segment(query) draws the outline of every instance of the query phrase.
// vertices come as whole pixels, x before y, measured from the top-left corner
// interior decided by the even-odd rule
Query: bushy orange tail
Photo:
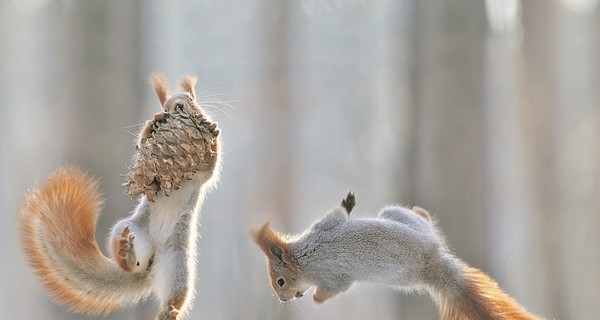
[[[122,271],[110,260],[101,253],[95,238],[96,223],[100,209],[101,201],[96,182],[78,169],[70,168],[63,168],[56,171],[47,182],[29,191],[20,215],[20,227],[24,251],[28,258],[30,264],[46,289],[60,304],[65,304],[78,311],[94,314],[107,313],[118,307],[131,304],[140,298],[145,286],[145,276],[130,274]]]
[[[465,265],[465,283],[458,294],[451,296],[443,296],[441,300],[440,311],[440,318],[443,320],[528,320],[541,319],[529,313],[512,298],[502,291],[496,282],[480,270]]]

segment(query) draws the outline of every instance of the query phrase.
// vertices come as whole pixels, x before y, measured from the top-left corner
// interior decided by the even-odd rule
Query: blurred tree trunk
[[[292,89],[289,79],[292,75],[290,63],[291,53],[290,43],[293,36],[290,32],[295,23],[295,16],[289,8],[293,5],[288,2],[271,1],[271,6],[263,12],[260,19],[264,21],[259,38],[263,51],[259,53],[259,62],[263,69],[259,77],[262,88],[259,99],[264,102],[259,112],[259,127],[265,134],[258,147],[257,153],[260,165],[259,170],[271,172],[269,176],[262,177],[264,186],[254,198],[259,203],[270,204],[267,210],[279,220],[284,228],[290,229],[295,211],[290,202],[291,188],[291,180],[296,164],[296,154],[298,150],[294,145],[293,135],[297,126],[295,119],[295,111],[291,109],[293,87]]]
[[[295,18],[291,9],[293,3],[285,1],[268,1],[269,5],[263,9],[257,17],[262,22],[258,27],[255,41],[259,42],[256,62],[259,66],[255,81],[261,84],[256,87],[256,98],[259,102],[260,108],[254,110],[255,124],[259,136],[252,152],[256,157],[256,171],[246,173],[254,177],[249,180],[251,187],[243,198],[248,208],[255,208],[262,212],[267,212],[278,227],[288,231],[292,229],[292,222],[299,212],[298,208],[294,207],[296,197],[293,196],[291,176],[297,171],[297,154],[302,151],[295,145],[293,136],[298,124],[292,105],[293,93],[289,78],[292,76],[290,59],[292,34]],[[281,315],[281,309],[276,306],[274,298],[271,304],[246,305],[247,310],[253,310],[265,319],[278,319]],[[247,317],[247,311],[241,308],[232,312],[238,318]],[[294,310],[288,310],[285,314],[291,317],[295,314]]]
[[[473,266],[486,269],[487,234],[485,208],[485,185],[483,180],[484,138],[482,96],[483,42],[486,30],[486,22],[483,18],[484,6],[480,1],[446,2],[430,1],[414,1],[415,17],[413,53],[414,65],[412,90],[415,107],[414,152],[412,156],[412,180],[414,191],[412,202],[430,210],[435,216],[457,255]],[[416,298],[408,298],[405,306],[407,314],[420,319],[437,319],[430,302],[422,299],[416,304]]]
[[[553,56],[552,75],[556,84],[555,99],[555,122],[551,132],[555,145],[553,156],[556,160],[554,170],[555,199],[552,203],[557,214],[553,228],[548,231],[554,239],[551,249],[554,253],[556,265],[551,276],[553,287],[549,288],[553,292],[551,312],[553,317],[567,319],[596,319],[600,313],[600,306],[597,301],[600,296],[600,276],[594,266],[600,265],[600,251],[598,247],[600,236],[596,228],[600,225],[600,216],[598,212],[600,201],[598,194],[600,187],[600,95],[598,88],[600,81],[600,65],[599,60],[600,46],[598,10],[585,12],[570,11],[567,6],[560,6],[555,13],[555,34],[556,40],[552,47]]]
[[[60,94],[60,99],[57,104],[64,107],[71,126],[65,127],[64,158],[67,163],[79,164],[101,179],[101,189],[106,200],[97,229],[97,238],[100,243],[101,248],[105,248],[103,240],[115,221],[128,215],[134,206],[123,194],[120,175],[124,172],[134,150],[133,143],[141,121],[140,115],[142,110],[140,89],[147,81],[140,75],[138,26],[139,22],[139,4],[135,1],[117,5],[117,0],[107,2],[101,1],[75,2],[66,4],[60,21],[59,50],[61,77],[57,90]],[[144,314],[144,308],[138,307],[111,315],[108,319],[134,319]],[[81,317],[61,308],[62,318],[82,319]],[[154,316],[146,313],[145,318]]]
[[[532,301],[534,305],[548,304],[542,306],[552,317],[569,318],[563,312],[564,308],[561,257],[556,249],[559,244],[557,235],[558,202],[560,196],[557,192],[555,131],[558,120],[556,116],[556,93],[557,87],[553,70],[554,66],[554,49],[551,45],[550,40],[556,32],[555,16],[558,5],[538,1],[534,2],[523,1],[525,80],[524,103],[526,107],[521,115],[523,129],[522,138],[525,144],[524,156],[527,161],[523,164],[531,182],[530,205],[525,207],[531,212],[523,215],[532,217],[532,223],[527,225],[527,237],[536,249],[526,249],[529,253],[533,252],[538,256],[529,262],[545,261],[544,265],[539,264],[524,266],[519,271],[515,271],[519,278],[538,288],[538,292],[527,292],[539,299]]]
[[[0,264],[0,282],[3,293],[0,299],[0,311],[5,318],[20,318],[24,306],[36,306],[28,309],[26,313],[34,318],[42,319],[51,312],[52,306],[45,296],[30,294],[39,291],[40,284],[28,270],[25,274],[25,259],[21,252],[20,237],[17,227],[19,209],[22,204],[25,192],[37,178],[47,175],[60,158],[56,143],[61,137],[51,130],[39,130],[53,115],[45,106],[49,90],[39,85],[46,83],[48,74],[53,68],[46,62],[54,56],[45,52],[51,44],[45,42],[55,34],[54,18],[40,13],[34,3],[2,1],[0,5],[0,81],[0,106],[3,122],[0,126],[0,213],[0,250],[4,258]],[[44,157],[39,157],[43,149]],[[24,295],[19,292],[29,293]]]
[[[14,60],[3,75],[11,75],[11,79],[1,78],[2,83],[29,83],[30,87],[12,85],[7,97],[19,99],[23,108],[3,110],[5,119],[13,119],[14,127],[0,126],[0,132],[7,129],[11,132],[19,132],[18,140],[11,139],[7,152],[14,152],[14,163],[3,163],[2,167],[16,168],[2,175],[22,184],[14,189],[14,194],[1,192],[10,196],[10,213],[16,212],[26,188],[37,179],[41,181],[59,165],[73,165],[81,167],[100,179],[101,190],[106,201],[98,227],[97,239],[104,250],[104,239],[110,226],[118,218],[127,215],[133,206],[123,195],[120,174],[124,172],[133,150],[133,137],[128,131],[136,132],[137,128],[127,128],[139,122],[140,101],[139,86],[145,82],[139,79],[137,60],[139,56],[137,30],[139,11],[137,2],[115,5],[117,1],[39,3],[40,7],[25,2],[3,3],[3,7],[17,6],[12,15],[1,21],[12,26],[1,29],[0,33],[11,32],[2,36],[2,48],[15,48],[11,58],[2,57],[2,61]],[[40,311],[40,319],[82,319],[81,315],[75,314],[53,303],[44,295],[44,301],[35,303],[36,308],[28,312]],[[21,308],[1,308],[7,318],[17,318]],[[49,128],[42,136],[32,136],[32,127]],[[114,319],[134,319],[133,312],[110,317]],[[16,282],[21,277],[32,278],[30,272],[17,274]],[[11,239],[12,250],[21,250]],[[13,220],[10,225],[16,225],[16,215],[10,214]],[[18,21],[30,21],[20,27]],[[8,286],[14,288],[21,286],[14,283]],[[12,305],[23,305],[21,300]],[[11,136],[7,131],[1,136]],[[16,239],[16,233],[10,237]]]
[[[539,133],[539,127],[531,128],[531,117],[527,83],[528,61],[524,59],[521,38],[521,11],[517,8],[512,18],[498,16],[503,12],[489,12],[490,23],[499,27],[492,28],[487,38],[485,70],[486,116],[485,125],[487,129],[486,156],[486,168],[489,194],[487,211],[489,216],[490,244],[487,256],[491,263],[490,274],[497,279],[504,289],[532,311],[545,310],[543,293],[546,285],[545,273],[538,272],[539,264],[545,257],[544,243],[538,238],[541,232],[537,214],[537,195],[531,191],[536,189],[537,152],[530,152],[538,145],[534,142]],[[532,252],[536,255],[533,259]]]

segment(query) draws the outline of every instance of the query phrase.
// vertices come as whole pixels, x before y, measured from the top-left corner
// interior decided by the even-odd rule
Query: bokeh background
[[[198,74],[201,99],[222,127],[224,165],[220,187],[209,195],[202,213],[198,292],[190,319],[437,319],[436,308],[427,296],[405,295],[382,286],[360,285],[320,307],[308,297],[287,305],[279,305],[268,284],[263,255],[249,240],[247,229],[270,217],[278,230],[296,234],[337,204],[349,188],[357,194],[356,215],[372,216],[384,205],[394,203],[424,206],[434,214],[454,251],[468,263],[488,272],[512,295],[533,312],[551,319],[596,319],[600,313],[600,61],[600,11],[597,0],[457,0],[443,1],[421,0],[245,0],[144,1],[0,0],[0,313],[3,319],[89,319],[52,303],[28,267],[20,248],[17,219],[26,189],[63,164],[79,165],[99,178],[106,202],[96,236],[103,241],[112,223],[130,212],[135,204],[124,196],[121,184],[140,124],[160,109],[147,80],[151,71],[164,71],[174,85],[182,73]],[[157,306],[152,301],[112,314],[108,319],[153,319]]]

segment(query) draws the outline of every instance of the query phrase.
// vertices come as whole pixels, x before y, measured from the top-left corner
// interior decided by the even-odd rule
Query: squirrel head
[[[251,235],[254,241],[261,249],[267,257],[267,267],[272,287],[281,302],[285,302],[302,297],[309,287],[304,280],[299,271],[297,265],[290,248],[286,242],[283,235],[272,229],[269,220],[257,228],[251,230]]]
[[[197,82],[197,77],[190,75],[184,75],[180,81],[180,84],[183,92],[169,96],[169,90],[166,78],[163,74],[155,73],[151,75],[151,81],[155,92],[161,105],[166,112],[172,112],[176,109],[179,109],[187,111],[199,111],[201,110],[196,100],[195,86]]]

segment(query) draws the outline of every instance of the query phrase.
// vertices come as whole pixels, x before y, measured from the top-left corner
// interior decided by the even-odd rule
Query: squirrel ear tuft
[[[260,226],[251,230],[250,233],[253,240],[261,249],[265,254],[269,260],[277,260],[283,262],[291,269],[295,269],[296,266],[288,245],[280,234],[272,229],[270,226],[270,221],[267,221]]]
[[[349,191],[345,198],[343,199],[341,203],[341,207],[345,209],[349,216],[354,207],[356,203],[355,197],[352,191]]]
[[[167,98],[169,89],[168,88],[168,83],[166,78],[164,74],[160,73],[152,73],[151,78],[151,82],[155,92],[156,92],[157,96],[162,107],[164,108],[164,104]]]
[[[184,76],[183,76],[180,82],[181,86],[183,90],[191,95],[194,100],[196,99],[195,88],[197,81],[197,77],[196,77],[192,75],[186,75]]]
[[[253,240],[256,244],[262,247],[262,245],[266,236],[269,232],[270,226],[270,221],[268,220],[262,224],[258,227],[257,227],[250,229],[250,233]]]
[[[250,230],[250,233],[253,240],[261,249],[268,257],[272,256],[269,247],[278,242],[278,237],[277,235],[270,226],[270,221],[267,221],[258,227]]]

